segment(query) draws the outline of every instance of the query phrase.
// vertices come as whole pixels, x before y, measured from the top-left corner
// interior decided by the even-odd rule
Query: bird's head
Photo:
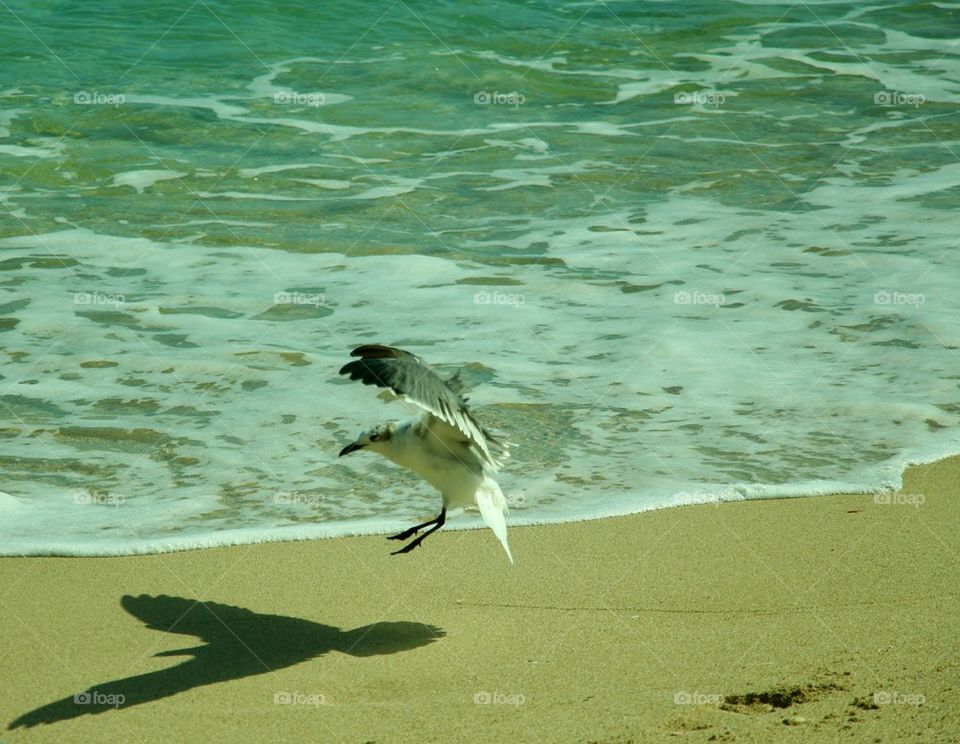
[[[339,454],[340,457],[361,449],[368,449],[382,454],[389,445],[394,433],[395,425],[393,422],[389,422],[380,424],[372,429],[360,435],[356,441],[348,445],[341,450]]]

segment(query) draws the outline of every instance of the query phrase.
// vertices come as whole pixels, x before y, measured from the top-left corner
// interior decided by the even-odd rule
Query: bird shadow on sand
[[[46,724],[130,707],[162,699],[198,687],[270,672],[297,664],[333,651],[359,657],[396,653],[424,646],[444,636],[442,629],[416,622],[382,622],[346,630],[300,618],[259,613],[244,608],[172,596],[126,595],[121,600],[122,607],[152,630],[197,637],[202,643],[196,646],[157,654],[157,656],[188,657],[181,663],[164,669],[95,684],[85,690],[27,712],[10,723],[8,729]]]

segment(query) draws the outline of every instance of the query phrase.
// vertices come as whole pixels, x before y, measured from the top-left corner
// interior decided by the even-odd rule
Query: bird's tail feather
[[[478,488],[475,496],[477,505],[486,524],[494,533],[501,543],[512,565],[513,560],[508,543],[505,516],[508,507],[505,497],[496,481],[486,476]]]

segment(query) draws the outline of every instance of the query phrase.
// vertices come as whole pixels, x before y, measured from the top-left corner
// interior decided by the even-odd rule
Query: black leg
[[[424,528],[435,524],[439,521],[442,525],[445,517],[445,506],[439,515],[435,518],[421,524],[416,525],[398,534],[388,537],[388,539],[395,540],[406,540]]]
[[[443,507],[440,513],[435,519],[416,526],[397,535],[393,536],[387,539],[395,539],[404,540],[415,534],[424,527],[431,526],[426,532],[402,548],[392,553],[394,555],[409,552],[421,544],[426,537],[443,526],[445,522],[446,507]]]

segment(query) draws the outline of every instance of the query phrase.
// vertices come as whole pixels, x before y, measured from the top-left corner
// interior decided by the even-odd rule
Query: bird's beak
[[[339,457],[342,457],[351,453],[361,449],[365,446],[356,442],[353,442],[342,449],[339,454]]]

